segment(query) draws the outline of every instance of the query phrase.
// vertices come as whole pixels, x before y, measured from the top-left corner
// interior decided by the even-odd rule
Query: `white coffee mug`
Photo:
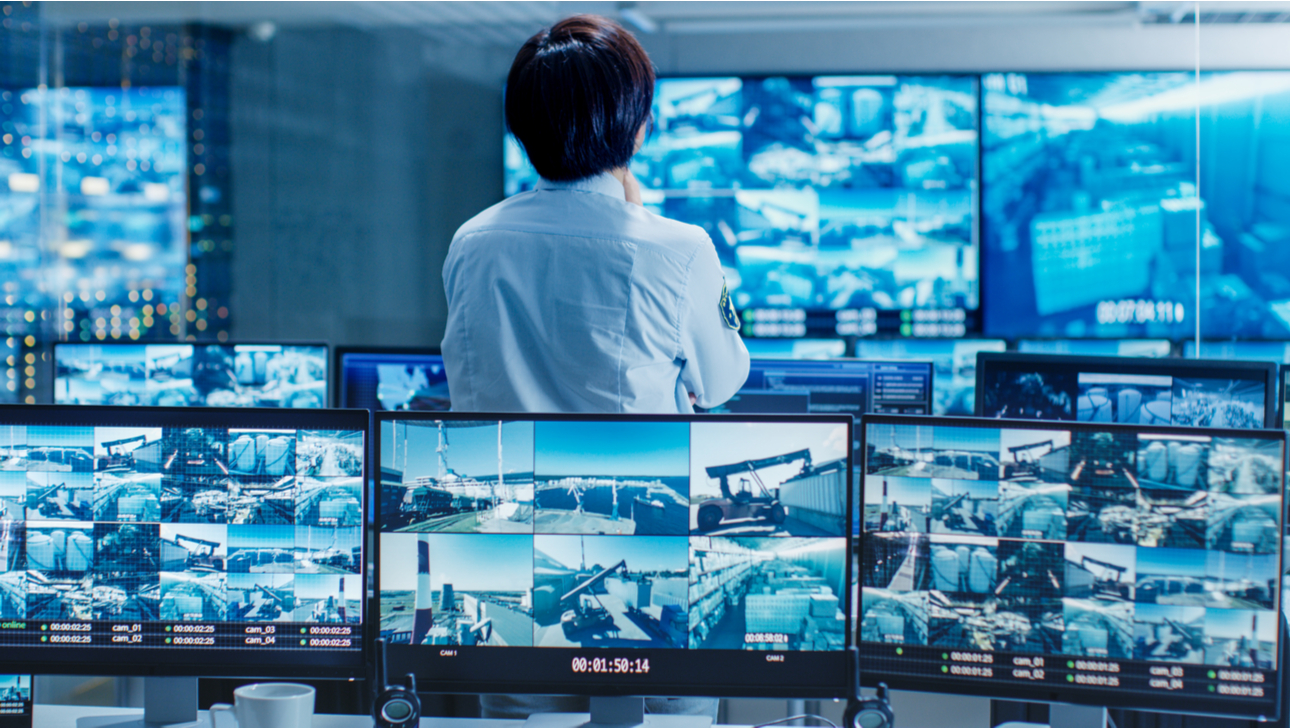
[[[306,685],[287,683],[259,683],[241,686],[234,691],[235,704],[213,704],[209,711],[212,728],[219,728],[216,718],[217,713],[227,711],[233,714],[239,728],[310,728],[315,705],[315,688]]]

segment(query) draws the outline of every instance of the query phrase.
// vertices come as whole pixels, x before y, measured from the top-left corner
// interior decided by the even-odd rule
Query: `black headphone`
[[[894,728],[894,713],[889,702],[887,685],[883,683],[878,684],[876,697],[866,698],[861,695],[860,682],[859,649],[854,646],[848,649],[852,657],[851,664],[853,679],[853,687],[852,694],[848,699],[842,728]]]
[[[386,658],[386,641],[379,638],[376,642],[376,675],[373,684],[376,693],[373,705],[373,717],[378,728],[414,728],[419,725],[421,706],[416,691],[415,676],[410,673],[404,678],[405,685],[393,684],[386,684],[388,669]]]

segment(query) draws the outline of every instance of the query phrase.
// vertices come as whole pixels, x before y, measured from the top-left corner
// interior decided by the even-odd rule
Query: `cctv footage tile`
[[[1202,607],[1188,606],[1172,606],[1152,604],[1138,604],[1135,608],[1135,650],[1134,659],[1178,663],[1202,664],[1205,660],[1205,618],[1207,610]]]
[[[1103,599],[1113,601],[1133,601],[1137,581],[1137,547],[1124,545],[1081,543],[1071,542],[1064,544],[1065,574],[1063,585],[1063,597],[1079,599]]]
[[[869,474],[964,480],[998,480],[1000,476],[1000,439],[998,431],[985,428],[897,425],[870,426],[867,439]]]
[[[1077,417],[1075,407],[1079,390],[1078,382],[1075,374],[1007,371],[990,372],[991,380],[986,382],[984,392],[977,395],[984,397],[983,408],[984,416],[994,418],[1046,420],[1073,420]]]
[[[358,527],[363,525],[363,511],[362,507],[363,481],[362,477],[319,478],[300,476],[297,480],[294,522],[298,525],[332,527]]]
[[[1173,376],[1128,374],[1079,373],[1078,378],[1078,391],[1076,419],[1082,422],[1158,425],[1168,425],[1171,421]]]
[[[1217,609],[1207,609],[1204,621],[1205,635],[1205,664],[1270,670],[1275,668],[1277,635],[1282,619],[1280,612],[1268,610]]]
[[[296,451],[296,474],[319,477],[359,477],[363,476],[364,440],[362,431],[301,431],[297,432]]]
[[[1134,604],[1124,602],[1062,598],[1064,630],[1062,653],[1095,658],[1132,659],[1134,652]]]
[[[161,521],[161,499],[162,477],[161,473],[136,473],[123,471],[95,473],[94,482],[93,515],[95,521],[153,523]]]
[[[11,471],[26,471],[27,434],[27,427],[23,425],[0,425],[0,472]]]
[[[534,512],[534,422],[403,421],[396,424],[383,422],[382,441],[391,443],[392,457],[383,463],[382,471],[399,473],[396,479],[381,481],[381,530],[388,531],[482,533],[532,533]]]
[[[1206,588],[1207,552],[1191,549],[1151,548],[1139,547],[1136,552],[1137,585],[1135,591],[1135,600],[1140,603],[1180,606],[1205,606],[1211,600]]]
[[[1214,438],[1208,453],[1208,487],[1211,492],[1235,495],[1262,495],[1278,493],[1282,482],[1282,465],[1284,461],[1284,446],[1280,441],[1259,440],[1240,438]]]
[[[1277,577],[1278,563],[1276,554],[1243,554],[1220,551],[1207,551],[1205,584],[1207,597],[1205,606],[1217,608],[1275,609],[1277,601]]]
[[[689,475],[689,531],[708,535],[810,537],[844,536],[847,510],[846,463],[851,444],[844,425],[829,423],[764,423],[698,422],[690,424],[689,453],[686,471]]]
[[[295,574],[245,573],[228,573],[226,581],[227,609],[228,620],[234,622],[295,622]]]
[[[161,572],[182,572],[205,573],[225,570],[228,557],[228,526],[221,524],[176,524],[162,523],[159,528],[161,563]]]
[[[1071,473],[1071,452],[1072,436],[1070,430],[1046,429],[1004,429],[999,431],[1001,475],[1002,480],[1020,484],[1067,484]]]
[[[25,475],[26,481],[26,519],[30,521],[63,520],[93,520],[94,476],[89,472],[43,471],[27,471]]]
[[[1173,385],[1173,401],[1172,424],[1183,426],[1246,429],[1257,429],[1262,427],[1265,421],[1265,405],[1263,385],[1257,382],[1228,380],[1175,378]]]
[[[27,619],[27,575],[25,571],[15,570],[0,574],[0,619]]]
[[[378,574],[381,602],[379,633],[393,644],[426,644],[496,646],[533,646],[535,610],[542,609],[543,618],[559,621],[568,605],[559,601],[573,586],[561,591],[562,580],[572,581],[574,577],[537,568],[536,572],[549,588],[535,590],[534,538],[523,534],[494,534],[382,533]],[[585,590],[593,596],[599,588]]]
[[[923,591],[915,592],[894,591],[873,587],[865,587],[861,593],[861,614],[859,630],[861,641],[887,644],[908,645],[927,645],[929,639],[928,592]]]
[[[159,524],[150,523],[95,523],[93,529],[94,548],[95,552],[92,570],[99,576],[122,574],[155,573],[160,571],[160,541]]]
[[[1037,654],[1058,651],[1062,642],[1062,603],[1055,600],[1031,600],[1000,598],[992,596],[951,596],[934,591],[929,594],[930,645],[952,649],[1020,652]]]
[[[1033,481],[1006,481],[999,484],[1000,494],[997,525],[998,534],[1003,537],[1054,540],[1064,540],[1066,536],[1066,516],[1071,486],[1063,483],[1058,484]]]
[[[927,532],[930,528],[930,521],[932,501],[932,487],[930,479],[880,475],[870,475],[864,478],[864,532]]]
[[[921,571],[930,573],[925,588],[954,596],[974,595],[978,597],[993,595],[998,584],[998,540],[993,538],[982,538],[934,535],[928,540],[927,559],[919,566]]]
[[[227,621],[228,615],[227,574],[216,572],[185,571],[181,572],[161,572],[160,577],[160,620],[173,622],[194,621],[200,622]]]
[[[862,536],[864,543],[860,558],[860,583],[862,587],[874,587],[894,592],[925,591],[930,587],[936,565],[931,560],[928,537],[922,534],[866,532]]]
[[[23,521],[8,520],[0,520],[0,573],[6,573],[14,571],[21,571],[26,569],[26,525]]]
[[[1134,437],[1120,433],[1076,431],[1072,437],[1069,484],[1073,487],[1068,497],[1067,536],[1070,540],[1097,543],[1114,543],[1133,544],[1137,542],[1137,505],[1134,486],[1137,441]]]
[[[294,587],[295,605],[292,621],[305,623],[328,624],[359,624],[362,618],[362,602],[364,595],[361,577],[355,574],[312,574],[296,574]]]
[[[690,555],[687,537],[663,536],[643,537],[540,535],[533,537],[534,647],[618,647],[685,648],[689,628],[686,612]]]
[[[1210,497],[1204,543],[1205,549],[1230,551],[1236,553],[1275,554],[1279,549],[1279,525],[1283,507],[1281,495],[1236,496],[1213,493]]]
[[[231,573],[295,573],[296,527],[288,525],[231,525],[226,527],[228,556],[226,564],[227,571]]]
[[[999,596],[1031,601],[1053,601],[1063,596],[1065,569],[1064,544],[1060,543],[1020,540],[1000,539],[998,547],[998,585],[993,592]]]
[[[0,470],[0,520],[20,521],[25,520],[26,514],[27,492],[27,477],[25,471]]]
[[[694,537],[690,538],[690,586],[689,648],[720,649],[818,651],[843,649],[845,639],[843,576],[848,558],[846,538],[755,537]]]
[[[228,453],[229,432],[221,428],[163,428],[159,457],[156,469],[162,473],[161,490],[161,518],[162,522],[199,523],[225,523],[229,515],[229,490],[231,481]],[[137,462],[148,454],[133,451]]]
[[[346,528],[296,525],[295,530],[295,572],[300,573],[360,573],[362,562],[362,546],[363,528],[359,526]]]
[[[996,481],[964,480],[953,480],[933,478],[931,482],[932,490],[930,522],[930,533],[953,533],[996,536],[999,507],[999,494],[1000,484]]]

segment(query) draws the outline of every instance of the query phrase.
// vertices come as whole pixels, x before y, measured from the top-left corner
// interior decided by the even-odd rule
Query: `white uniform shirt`
[[[519,194],[487,209],[463,225],[454,237],[442,272],[449,309],[442,349],[454,411],[691,413],[690,392],[704,408],[720,404],[737,392],[747,378],[750,358],[737,330],[730,327],[722,313],[724,279],[713,243],[702,228],[663,218],[625,200],[623,185],[609,173],[564,184],[542,180],[535,190]]]

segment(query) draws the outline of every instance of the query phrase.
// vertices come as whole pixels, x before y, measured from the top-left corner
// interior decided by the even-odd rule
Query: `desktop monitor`
[[[1198,354],[1195,340],[1185,340],[1183,347],[1183,357],[1189,359],[1193,358],[1276,362],[1290,365],[1290,341],[1244,341],[1222,340],[1202,340]]]
[[[413,348],[369,347],[350,347],[335,347],[333,363],[334,387],[337,406],[344,408],[364,408],[372,411],[389,410],[423,410],[446,411],[451,409],[446,372],[438,347]]]
[[[825,337],[882,334],[897,336],[960,336],[977,328],[978,295],[977,200],[977,75],[885,75],[675,77],[658,79],[654,97],[653,132],[631,163],[646,207],[664,216],[704,227],[716,246],[745,335],[761,337]],[[518,143],[508,135],[505,140],[505,192],[508,196],[532,189],[539,178]]]
[[[861,339],[856,341],[854,355],[860,359],[931,360],[935,366],[933,412],[939,415],[969,415],[973,413],[976,376],[976,354],[982,351],[1004,352],[1008,346],[1004,340],[971,339],[949,340],[873,340]]]
[[[1286,433],[1280,430],[1232,430],[1115,424],[866,415],[862,420],[865,550],[861,557],[858,641],[865,677],[899,689],[984,695],[997,698],[1276,720],[1279,708],[1282,619],[1279,609]]]
[[[1121,357],[1094,357],[984,352],[978,355],[976,416],[996,418],[1104,422],[1246,429],[1277,426],[1277,366],[1271,363],[1175,359],[1163,360]]]
[[[391,674],[416,673],[420,685],[438,691],[643,696],[846,697],[848,690],[850,482],[852,419],[849,415],[571,415],[379,412],[375,415],[380,468],[377,592],[380,636],[387,640]]]
[[[1290,210],[1279,203],[1280,145],[1285,116],[1268,111],[1290,103],[1290,72],[1259,72],[1070,73],[990,74],[982,77],[982,298],[985,335],[1001,337],[1188,337],[1290,338]],[[1197,143],[1214,162],[1197,164]]]
[[[31,728],[33,718],[32,675],[0,674],[0,728]]]
[[[328,406],[328,346],[324,343],[174,343],[162,344],[106,343],[88,344],[59,342],[54,345],[55,376],[54,397],[55,404],[318,408]]]
[[[0,636],[7,667],[32,673],[210,677],[361,677],[365,676],[363,518],[368,412],[360,410],[302,410],[251,408],[174,408],[35,405],[0,409],[0,619],[5,620]],[[196,712],[194,679],[191,710]]]
[[[1018,351],[1022,353],[1055,354],[1090,356],[1125,356],[1149,358],[1168,358],[1172,355],[1173,347],[1171,340],[1163,339],[1024,339],[1016,342]]]

